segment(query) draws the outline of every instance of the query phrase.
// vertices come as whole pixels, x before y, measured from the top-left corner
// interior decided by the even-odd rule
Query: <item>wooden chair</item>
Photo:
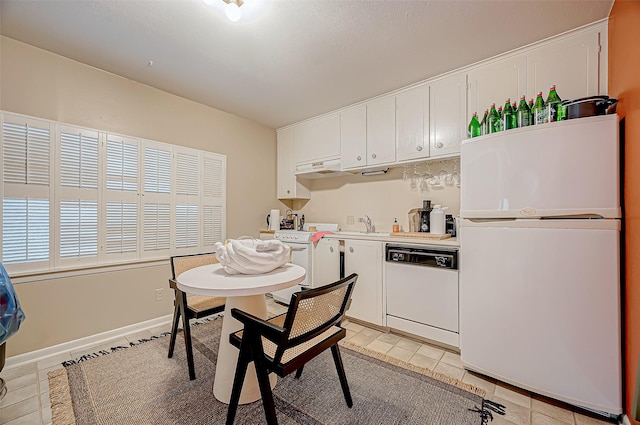
[[[311,289],[293,294],[287,312],[266,321],[235,308],[231,309],[231,315],[244,324],[244,329],[230,335],[230,343],[239,348],[239,354],[227,417],[226,424],[233,425],[245,376],[249,362],[254,362],[266,417],[268,425],[277,425],[276,413],[268,375],[272,371],[282,378],[296,370],[296,378],[300,377],[305,364],[327,349],[331,349],[346,403],[349,408],[353,405],[337,342],[345,337],[346,331],[339,326],[346,310],[358,275],[353,274],[337,282],[318,288]]]
[[[171,257],[172,277],[169,281],[169,285],[175,292],[174,310],[168,357],[172,358],[181,315],[182,316],[183,332],[185,342],[190,380],[195,380],[195,368],[194,364],[189,320],[200,318],[216,313],[224,311],[226,297],[211,297],[195,295],[188,296],[177,287],[176,277],[185,271],[200,266],[217,263],[218,261],[214,253],[199,254]]]

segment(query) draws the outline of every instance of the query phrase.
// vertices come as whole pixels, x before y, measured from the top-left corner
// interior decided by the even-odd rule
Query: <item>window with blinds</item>
[[[163,259],[175,254],[211,251],[214,243],[225,239],[226,179],[226,157],[222,155],[141,139],[0,112],[1,136],[0,162],[2,166],[0,190],[2,202],[0,258],[10,272],[43,271],[148,259]]]
[[[57,208],[59,220],[58,231],[59,255],[58,259],[61,266],[85,265],[98,264],[98,229],[99,225],[98,198],[99,135],[97,131],[76,127],[61,125],[59,129],[57,170],[59,174],[59,183],[56,187]]]
[[[0,115],[2,148],[0,152],[0,161],[2,168],[0,189],[2,197],[1,227],[2,231],[1,258],[5,265],[16,270],[45,270],[51,268],[51,245],[52,241],[51,228],[51,208],[52,190],[51,185],[52,127],[49,122],[18,116],[10,116]]]

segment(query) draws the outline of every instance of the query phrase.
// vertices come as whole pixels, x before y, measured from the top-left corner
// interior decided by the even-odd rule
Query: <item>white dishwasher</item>
[[[454,248],[398,244],[387,244],[385,265],[386,281],[386,300],[387,326],[454,347],[459,347],[458,320],[458,251]]]

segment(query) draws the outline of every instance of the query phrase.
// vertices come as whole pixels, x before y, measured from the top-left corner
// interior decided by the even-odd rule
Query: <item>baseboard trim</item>
[[[6,358],[5,370],[21,366],[25,364],[46,359],[60,354],[60,353],[78,350],[98,344],[106,343],[110,340],[116,339],[126,335],[160,326],[166,324],[171,323],[172,315],[166,315],[146,321],[111,330],[79,339],[33,351],[18,355]]]
[[[625,415],[623,415],[621,424],[624,425],[631,425],[629,418]]]

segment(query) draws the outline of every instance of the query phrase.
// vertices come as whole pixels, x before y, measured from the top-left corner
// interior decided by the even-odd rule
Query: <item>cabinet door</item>
[[[497,107],[505,104],[506,100],[519,101],[519,97],[527,94],[526,85],[526,66],[527,62],[525,53],[516,56],[489,63],[473,70],[468,73],[468,110],[466,116],[466,122],[470,122],[472,113],[476,112],[481,120],[485,110],[490,108],[491,104],[495,103]]]
[[[296,141],[295,136],[296,127],[290,127],[277,132],[277,197],[280,199],[310,199],[310,190],[297,181],[295,174]]]
[[[599,55],[600,47],[598,30],[561,39],[532,50],[527,55],[527,90],[528,98],[535,98],[537,92],[542,91],[545,101],[548,94],[550,86],[555,84],[559,95],[563,100],[580,98],[604,93],[604,87],[600,87],[599,68]]]
[[[367,165],[379,165],[395,162],[395,151],[396,147],[395,138],[395,96],[389,96],[367,103]]]
[[[296,140],[298,152],[297,151],[296,163],[301,163],[336,158],[340,156],[340,114],[334,113],[329,115],[324,116],[304,122],[298,125],[296,129]]]
[[[400,93],[396,95],[396,129],[397,161],[429,157],[429,87],[425,84]]]
[[[366,105],[360,105],[341,112],[340,116],[341,122],[341,160],[343,169],[356,168],[362,167],[366,165],[367,122],[367,118]]]
[[[461,140],[466,139],[466,74],[455,74],[430,84],[430,156],[435,156],[459,153]]]
[[[345,275],[347,276],[353,273],[358,273],[358,278],[354,288],[351,305],[346,314],[350,317],[383,326],[382,293],[382,243],[373,241],[351,240],[345,240]]]
[[[323,238],[319,240],[314,248],[312,274],[313,274],[312,285],[314,288],[338,281],[340,277],[340,263],[339,240]]]

